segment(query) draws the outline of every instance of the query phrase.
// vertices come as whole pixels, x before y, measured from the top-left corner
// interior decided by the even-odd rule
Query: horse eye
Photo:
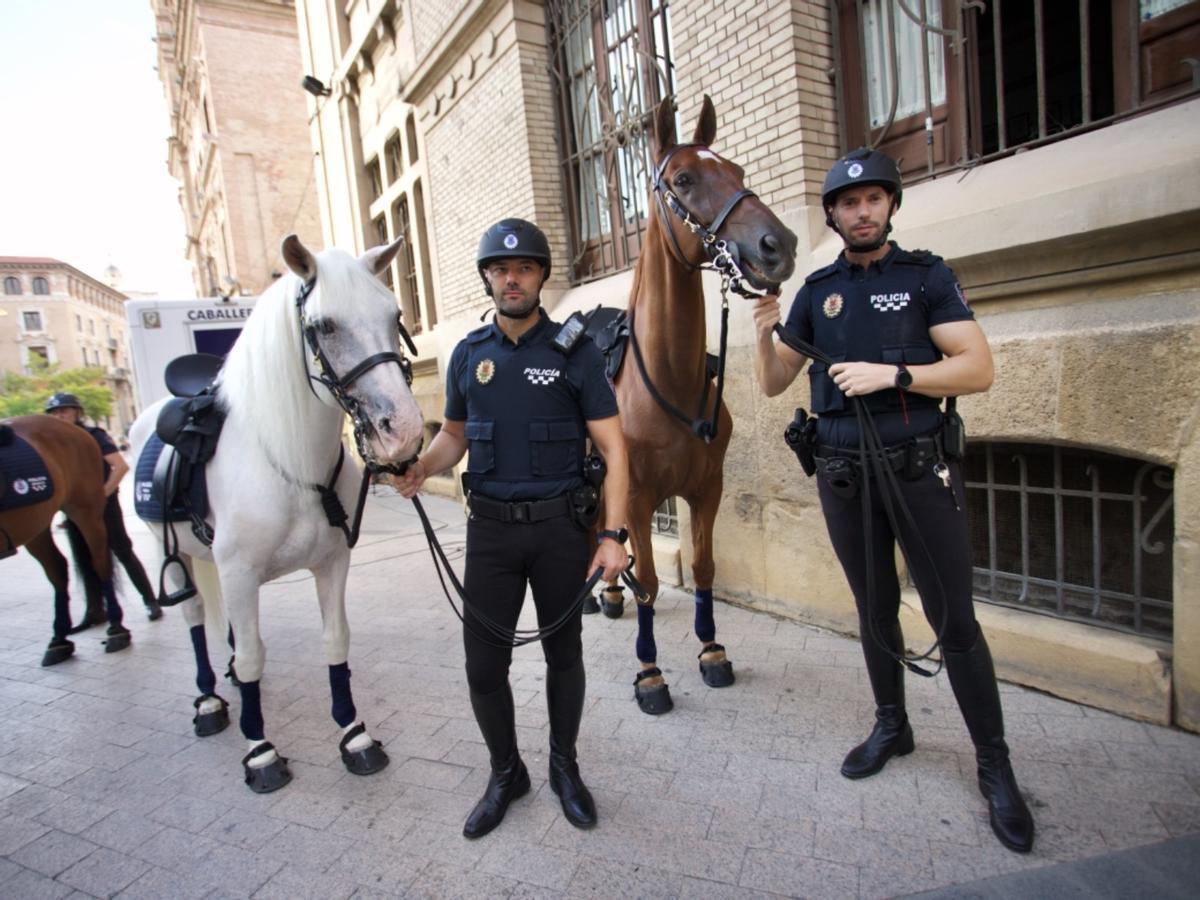
[[[682,173],[675,176],[673,183],[676,188],[681,190],[685,190],[691,187],[693,183],[691,176],[686,173]]]
[[[332,335],[336,330],[336,325],[334,321],[329,319],[320,319],[315,324],[315,326],[320,333],[324,335]]]

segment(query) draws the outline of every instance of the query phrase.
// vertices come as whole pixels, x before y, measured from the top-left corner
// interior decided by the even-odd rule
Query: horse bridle
[[[739,265],[739,258],[736,244],[731,245],[718,236],[729,216],[741,201],[758,194],[746,188],[739,189],[728,199],[709,225],[705,225],[691,213],[665,180],[665,171],[675,154],[684,149],[712,150],[702,143],[679,144],[670,149],[656,167],[653,186],[662,222],[670,240],[673,256],[691,272],[707,269],[718,271],[722,276],[722,290],[730,289],[744,297],[755,299],[763,294],[746,286],[746,278]],[[687,258],[666,215],[667,207],[694,234],[700,239],[707,261],[695,264]]]
[[[349,393],[351,386],[363,375],[376,366],[394,361],[400,368],[406,383],[411,387],[413,381],[412,362],[400,353],[385,351],[371,355],[360,362],[344,375],[339,376],[320,345],[316,326],[305,318],[305,303],[317,284],[314,278],[303,282],[296,299],[296,308],[304,338],[311,352],[317,375],[312,374],[302,345],[301,352],[310,389],[317,397],[312,381],[322,384],[353,422],[356,446],[369,472],[402,475],[408,466],[409,460],[398,464],[380,464],[366,440],[375,430],[359,401]],[[413,356],[419,355],[414,343],[402,322],[402,313],[397,311],[396,323],[398,332]]]

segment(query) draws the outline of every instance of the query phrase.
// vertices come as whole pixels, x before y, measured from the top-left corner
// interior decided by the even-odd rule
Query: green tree
[[[57,364],[37,368],[30,376],[12,372],[4,372],[0,384],[0,418],[41,413],[52,394],[62,391],[76,394],[83,405],[85,416],[94,421],[102,420],[111,414],[113,405],[113,392],[106,382],[105,369],[98,367],[87,367],[59,371]]]

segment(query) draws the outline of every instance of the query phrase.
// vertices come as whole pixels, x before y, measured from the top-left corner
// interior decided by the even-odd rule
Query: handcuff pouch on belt
[[[816,442],[816,417],[810,417],[803,408],[797,408],[793,420],[785,430],[784,437],[785,443],[795,454],[806,476],[811,477],[816,473],[816,466],[814,450]]]
[[[584,484],[570,492],[570,516],[577,526],[584,530],[590,530],[598,520],[601,489],[608,469],[603,458],[593,450],[584,458],[583,471]]]

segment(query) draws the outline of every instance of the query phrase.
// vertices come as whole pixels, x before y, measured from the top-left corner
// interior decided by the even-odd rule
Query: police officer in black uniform
[[[530,222],[510,217],[487,229],[479,244],[476,264],[497,312],[493,322],[468,334],[455,348],[448,365],[444,424],[430,446],[396,483],[405,496],[412,496],[427,476],[451,468],[469,450],[466,480],[469,510],[465,571],[466,605],[464,635],[467,678],[473,711],[489,750],[492,773],[485,793],[463,825],[466,838],[480,837],[499,825],[510,803],[530,790],[530,778],[517,749],[513,702],[508,675],[513,650],[489,639],[472,606],[505,628],[515,628],[528,584],[532,589],[539,622],[543,627],[561,618],[596,568],[611,582],[627,565],[624,522],[628,481],[626,455],[613,389],[606,376],[602,355],[588,337],[581,337],[567,353],[554,345],[561,328],[540,308],[540,290],[551,269],[550,247],[544,233]],[[549,780],[568,821],[586,829],[596,824],[595,804],[579,773],[575,747],[586,693],[579,612],[543,641],[550,726]],[[603,492],[606,519],[596,546],[571,511],[571,493],[584,485],[585,438],[590,438],[608,466]]]
[[[71,424],[76,424],[88,431],[99,445],[104,465],[104,488],[107,499],[103,515],[110,549],[124,568],[143,600],[149,618],[153,621],[163,617],[154,588],[133,548],[132,542],[126,530],[118,493],[119,485],[129,468],[115,443],[103,428],[82,424],[83,406],[74,393],[60,392],[50,397],[45,407],[45,412]],[[105,621],[99,579],[89,562],[90,553],[79,529],[68,518],[67,523],[68,537],[85,583],[88,609],[83,624],[99,624]]]
[[[990,350],[954,275],[940,258],[924,251],[906,252],[886,238],[903,193],[898,165],[881,152],[863,148],[837,161],[825,180],[822,195],[828,225],[842,237],[845,248],[834,263],[811,274],[794,299],[785,329],[834,360],[831,366],[814,360],[809,368],[813,411],[818,415],[814,442],[819,494],[830,537],[855,597],[866,664],[877,707],[875,726],[867,740],[850,751],[840,770],[846,778],[862,778],[878,773],[890,758],[914,750],[913,734],[905,711],[902,658],[904,647],[898,619],[900,588],[894,560],[895,536],[879,497],[885,488],[859,457],[859,424],[849,397],[861,397],[871,412],[885,448],[882,462],[897,472],[902,497],[916,524],[915,532],[899,514],[900,537],[928,620],[939,634],[951,686],[976,749],[979,787],[988,802],[991,827],[1004,846],[1021,853],[1031,850],[1035,825],[1015,781],[1004,736],[1001,706],[991,655],[973,612],[971,548],[958,450],[957,415],[943,415],[940,399],[988,390],[994,377]],[[771,332],[780,319],[778,297],[766,297],[755,303],[756,373],[763,392],[774,397],[791,385],[807,358],[773,339]],[[870,478],[872,571],[868,573],[861,480]]]

